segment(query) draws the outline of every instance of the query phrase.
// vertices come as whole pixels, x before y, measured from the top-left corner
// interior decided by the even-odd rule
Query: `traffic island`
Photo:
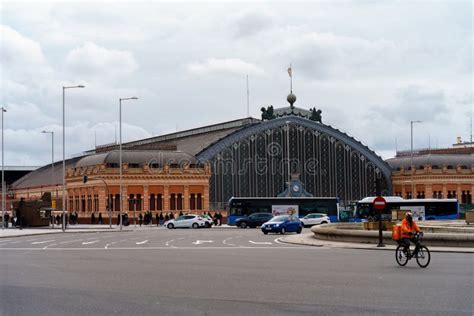
[[[311,230],[315,239],[320,240],[342,242],[368,244],[378,244],[379,232],[372,230],[364,230],[364,223],[336,223],[313,226]],[[474,229],[459,227],[444,227],[441,222],[436,226],[426,226],[419,222],[419,226],[424,232],[423,243],[428,246],[447,247],[474,247]],[[390,245],[398,244],[392,240],[391,231],[384,231],[383,234],[384,243]]]

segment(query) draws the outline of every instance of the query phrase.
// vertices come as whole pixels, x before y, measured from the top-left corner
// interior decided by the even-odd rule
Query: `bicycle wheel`
[[[430,253],[427,247],[425,246],[421,246],[416,256],[416,260],[419,266],[423,268],[425,268],[429,265],[430,261]]]
[[[403,245],[399,245],[396,250],[395,253],[396,260],[399,265],[401,266],[405,266],[407,263],[408,262],[408,258],[405,252],[404,251],[404,247]]]

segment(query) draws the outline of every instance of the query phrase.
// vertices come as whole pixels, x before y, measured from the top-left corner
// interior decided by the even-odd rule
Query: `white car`
[[[300,220],[303,224],[304,227],[307,227],[320,224],[326,224],[331,223],[330,219],[326,214],[320,213],[311,213],[300,219]]]
[[[179,216],[178,218],[169,220],[164,223],[164,226],[168,228],[168,229],[181,228],[197,228],[206,227],[206,221],[200,216],[199,215],[187,214],[188,215]]]

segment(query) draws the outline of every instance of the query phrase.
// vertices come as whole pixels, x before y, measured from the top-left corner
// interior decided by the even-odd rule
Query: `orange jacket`
[[[403,219],[401,225],[401,237],[404,238],[411,238],[410,233],[417,232],[421,232],[421,231],[415,222],[416,221],[412,221],[412,225],[410,227],[410,225],[406,219]]]

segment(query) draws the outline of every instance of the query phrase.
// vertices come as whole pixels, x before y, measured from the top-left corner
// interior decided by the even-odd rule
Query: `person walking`
[[[156,211],[155,218],[157,227],[159,227],[159,216],[157,212]]]
[[[98,218],[99,224],[101,224],[102,226],[103,222],[102,214],[99,212],[99,214]]]
[[[164,217],[165,222],[169,221],[170,219],[170,217],[168,213],[166,213],[165,218]]]
[[[142,226],[143,216],[141,212],[139,215],[139,222],[140,228]],[[146,217],[146,214],[145,215]]]
[[[159,217],[159,222],[160,226],[162,226],[164,222],[164,219],[163,214],[161,211]]]
[[[95,224],[95,213],[92,213],[91,216],[91,224]]]

